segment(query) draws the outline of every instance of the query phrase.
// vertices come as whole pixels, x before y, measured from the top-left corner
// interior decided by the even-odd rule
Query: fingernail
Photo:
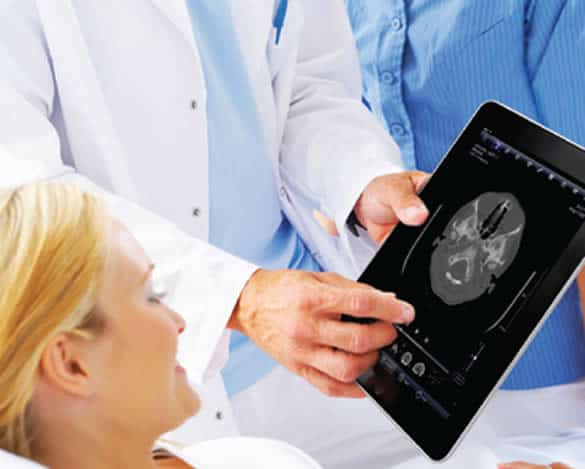
[[[403,212],[404,217],[409,220],[412,220],[427,213],[427,209],[424,206],[420,205],[414,205],[404,209]]]
[[[407,324],[412,322],[414,320],[415,316],[415,311],[412,305],[403,302],[402,305],[402,318],[403,322]]]

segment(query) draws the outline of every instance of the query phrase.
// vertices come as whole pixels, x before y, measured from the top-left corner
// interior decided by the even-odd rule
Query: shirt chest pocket
[[[487,11],[477,6],[488,2],[483,0],[467,0],[470,2],[458,11],[449,27],[443,28],[448,34],[432,56],[422,82],[426,88],[425,92],[432,92],[433,101],[439,110],[462,124],[470,117],[481,102],[490,99],[501,101],[515,107],[514,103],[530,102],[530,91],[525,79],[524,8],[517,0],[513,6],[511,0],[489,0],[494,9]]]
[[[449,61],[461,54],[465,54],[467,49],[479,43],[485,42],[490,44],[486,49],[491,54],[498,46],[498,42],[504,42],[504,37],[498,35],[498,31],[505,27],[508,22],[514,18],[523,18],[522,8],[523,2],[516,0],[450,0],[445,2],[445,6],[439,11],[439,15],[434,21],[436,30],[427,36],[432,38],[431,47],[433,54],[433,63],[438,64],[444,61]],[[473,47],[474,52],[477,48]]]

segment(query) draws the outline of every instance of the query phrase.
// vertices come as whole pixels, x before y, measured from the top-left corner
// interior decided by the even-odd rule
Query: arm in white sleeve
[[[343,0],[301,0],[304,19],[294,85],[281,155],[283,173],[298,184],[319,204],[316,208],[334,221],[343,238],[351,240],[352,236],[346,228],[345,223],[357,200],[367,185],[377,176],[398,172],[403,169],[398,147],[361,101],[361,78],[356,48]]]
[[[93,183],[91,173],[81,174],[63,163],[62,148],[59,136],[51,120],[55,111],[57,96],[49,56],[43,37],[43,32],[28,1],[0,3],[0,122],[0,185],[12,186],[40,180],[52,180],[73,182],[106,198],[115,217],[127,226],[156,264],[157,275],[169,290],[168,301],[187,320],[187,328],[181,340],[181,358],[193,381],[201,381],[205,375],[218,370],[228,356],[224,330],[242,289],[256,267],[233,257],[181,232],[174,225],[118,196],[105,191]],[[7,5],[20,10],[6,13]]]
[[[191,379],[201,381],[204,376],[217,371],[227,358],[227,342],[224,336],[225,327],[242,289],[256,267],[183,233],[171,223],[123,199],[101,189],[88,178],[61,164],[59,157],[58,139],[48,120],[24,99],[18,104],[22,125],[34,132],[21,142],[13,139],[11,145],[2,147],[5,134],[0,131],[0,166],[3,170],[0,182],[3,186],[13,186],[39,180],[50,180],[76,183],[86,190],[98,194],[107,200],[113,215],[128,227],[156,265],[155,286],[168,291],[168,303],[186,318],[187,328],[181,339],[181,361],[188,368]],[[6,94],[0,90],[0,103],[6,103]],[[0,129],[4,125],[0,117]],[[214,364],[213,369],[209,369],[209,364]]]

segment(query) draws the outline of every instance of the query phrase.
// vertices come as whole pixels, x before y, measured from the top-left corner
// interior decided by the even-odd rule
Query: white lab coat
[[[109,191],[114,213],[128,225],[156,263],[161,286],[169,291],[170,304],[187,318],[187,332],[183,335],[181,357],[193,380],[198,382],[223,364],[228,350],[224,327],[240,292],[255,267],[208,246],[208,167],[206,105],[206,86],[185,0],[0,0],[0,144],[7,152],[0,164],[0,182],[13,184],[27,180],[58,178]],[[284,210],[318,260],[328,268],[355,277],[373,252],[365,237],[355,238],[344,228],[344,222],[364,186],[377,175],[400,170],[399,149],[362,105],[359,70],[353,39],[342,0],[291,0],[278,46],[272,24],[277,0],[239,0],[233,2],[236,27],[266,135],[265,144]],[[193,440],[237,434],[221,380],[217,376],[200,389],[204,407],[188,432]],[[315,209],[334,219],[341,232],[339,239],[326,236],[312,216]]]

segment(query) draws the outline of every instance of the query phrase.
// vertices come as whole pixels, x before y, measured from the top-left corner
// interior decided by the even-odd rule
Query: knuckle
[[[289,352],[290,356],[295,357],[299,363],[301,363],[305,362],[304,358],[306,354],[306,352],[305,348],[301,342],[297,341],[291,341],[291,342],[289,346]]]
[[[365,334],[363,330],[359,329],[358,327],[352,328],[349,338],[349,351],[358,354],[363,353],[367,351],[369,346],[369,337]]]
[[[367,291],[368,295],[364,290],[357,290],[352,293],[350,299],[351,309],[359,316],[363,316],[368,314],[372,310],[373,303],[371,295]]]
[[[348,383],[354,382],[361,374],[361,364],[356,360],[352,360],[345,365],[344,373],[342,377],[341,381]]]
[[[311,382],[311,378],[310,367],[304,364],[300,363],[296,363],[293,367],[293,372],[297,374],[304,379],[309,382]]]
[[[359,364],[356,359],[356,358],[346,354],[342,357],[340,356],[336,369],[335,377],[340,381],[344,383],[353,382],[359,375]]]
[[[304,312],[313,310],[314,300],[314,296],[312,292],[303,288],[298,290],[294,300],[294,307],[299,311]]]
[[[334,283],[338,281],[339,277],[338,273],[332,272],[323,272],[319,274],[319,277],[324,280]]]
[[[306,334],[306,324],[303,317],[298,315],[292,315],[286,323],[285,329],[285,333],[292,339],[299,339],[303,338]]]
[[[338,298],[338,292],[332,289],[323,289],[325,290],[320,293],[320,296],[319,301],[321,306],[328,306],[333,305],[337,302]]]
[[[310,377],[309,368],[307,365],[304,365],[300,363],[297,363],[292,370],[302,378],[306,379],[308,381]]]

